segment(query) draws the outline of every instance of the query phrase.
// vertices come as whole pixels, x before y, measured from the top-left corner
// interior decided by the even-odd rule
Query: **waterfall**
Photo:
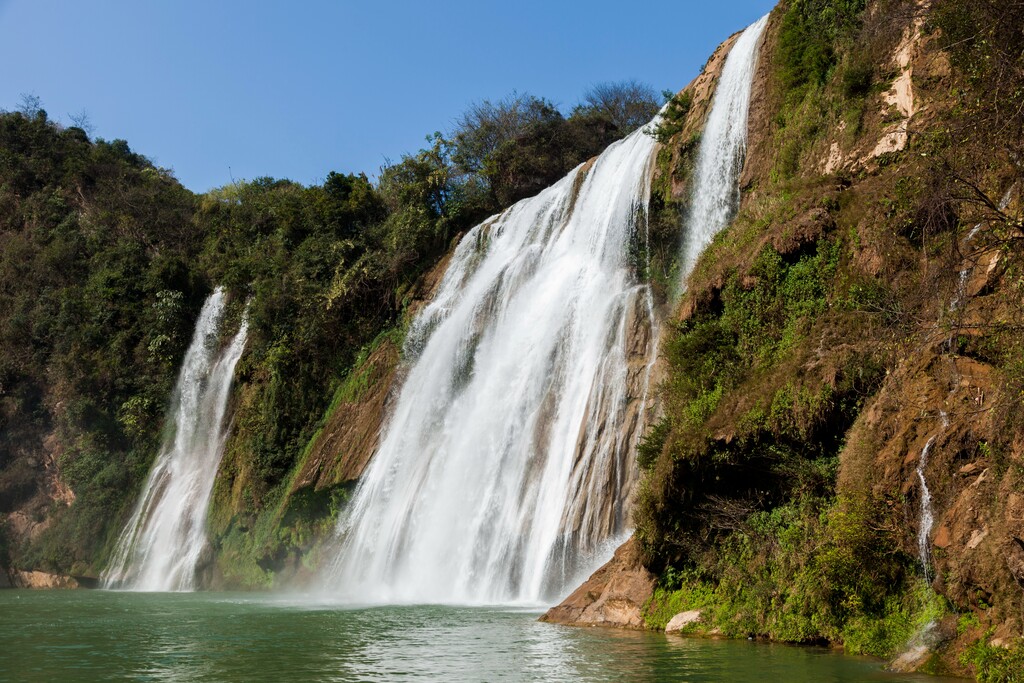
[[[404,348],[408,370],[376,452],[338,526],[338,548],[322,575],[323,590],[342,600],[364,603],[538,603],[552,598],[608,557],[613,543],[629,532],[629,500],[638,476],[635,453],[656,347],[657,325],[651,291],[639,278],[635,254],[645,252],[646,224],[655,141],[647,131],[640,130],[612,145],[591,163],[581,165],[555,185],[475,227],[459,243],[433,301],[414,319]],[[715,147],[699,182],[708,192],[734,202],[737,163],[741,162],[751,75],[763,19],[743,33],[727,60],[702,147]],[[693,244],[703,243],[728,220],[728,212],[707,210]]]
[[[200,313],[191,343],[185,355],[173,393],[169,417],[171,423],[131,518],[119,538],[113,559],[102,577],[104,587],[144,591],[184,591],[195,589],[195,571],[206,544],[205,523],[215,477],[227,435],[224,420],[234,370],[245,345],[248,326],[244,316],[239,329],[227,347],[220,349],[219,333],[225,307],[225,292],[218,287],[207,299]]]
[[[918,543],[919,558],[926,581],[930,580],[930,536],[934,521],[934,515],[932,507],[932,497],[928,487],[925,473],[928,463],[929,454],[938,436],[948,428],[950,424],[949,416],[945,411],[939,410],[941,428],[939,433],[930,437],[921,451],[916,470],[921,489],[920,510],[920,519],[917,539]]]
[[[936,439],[934,434],[927,442],[921,451],[916,471],[921,485],[920,518],[918,536],[919,557],[926,580],[929,580],[930,554],[930,533],[933,526],[934,520],[931,502],[931,494],[926,482],[925,471],[927,466],[929,453]]]
[[[973,262],[963,267],[959,272],[956,290],[953,298],[949,306],[949,311],[952,313],[958,310],[966,297],[967,289],[968,279],[974,266]],[[1001,213],[1007,209],[1012,199],[1013,192],[1016,187],[1016,184],[1010,186],[1001,199],[997,206],[998,209]],[[967,234],[965,242],[965,246],[969,247],[982,227],[984,223],[977,223]]]
[[[694,182],[690,209],[684,234],[682,261],[682,275],[685,281],[703,250],[716,234],[730,223],[739,205],[740,191],[737,180],[745,159],[748,111],[760,37],[769,19],[767,14],[745,30],[736,41],[728,56],[717,85],[714,102],[703,132],[693,175]]]

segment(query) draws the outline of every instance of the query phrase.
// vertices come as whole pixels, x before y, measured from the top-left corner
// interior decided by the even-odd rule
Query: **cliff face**
[[[900,665],[997,676],[1021,663],[1024,622],[1024,238],[1022,12],[1018,3],[957,0],[802,1],[780,4],[764,35],[750,106],[741,202],[735,220],[702,255],[677,306],[669,292],[696,148],[732,38],[723,43],[679,99],[672,128],[663,131],[651,208],[651,278],[668,319],[657,369],[657,406],[641,444],[634,539],[546,620],[580,624],[659,628],[675,612],[701,610],[700,630],[797,642],[825,640],[886,657],[926,648]],[[352,364],[319,422],[285,398],[310,397],[339,358],[308,361],[335,331],[363,341],[394,317],[355,315],[393,295],[391,278],[410,255],[389,256],[385,266],[351,254],[338,215],[363,227],[382,210],[365,180],[302,190],[331,208],[329,231],[306,238],[302,220],[280,231],[260,212],[230,216],[231,207],[289,208],[301,189],[283,183],[250,188],[254,197],[207,197],[201,204],[123,146],[91,144],[81,135],[8,116],[3,125],[34,126],[33,138],[53,137],[55,150],[134,173],[115,195],[138,191],[141,207],[166,193],[166,214],[121,215],[103,200],[101,172],[36,183],[38,149],[10,155],[27,168],[4,169],[6,188],[19,178],[26,190],[2,193],[4,276],[15,282],[26,253],[69,281],[53,285],[67,300],[32,331],[40,348],[58,312],[87,333],[63,350],[68,359],[90,351],[86,370],[43,389],[20,380],[70,370],[63,356],[43,364],[39,348],[5,358],[0,371],[0,504],[8,545],[33,548],[57,517],[65,521],[39,563],[95,569],[103,534],[117,533],[110,510],[124,509],[154,447],[164,401],[202,286],[186,273],[202,236],[214,257],[258,238],[285,264],[308,257],[308,268],[266,282],[320,282],[303,300],[311,309],[287,318],[294,302],[269,286],[255,299],[264,355],[244,366],[234,408],[239,420],[217,483],[211,526],[215,551],[206,568],[209,585],[253,586],[302,575],[372,455],[400,373],[401,325],[382,335]],[[111,264],[73,298],[66,293],[85,266],[72,258],[80,234],[115,242],[92,259]],[[5,340],[22,339],[30,305],[61,303],[55,297],[2,302]],[[329,273],[315,258],[328,234],[352,271]],[[333,306],[365,277],[382,281],[351,300],[343,317]],[[629,430],[637,420],[641,362],[632,363]],[[72,488],[90,497],[89,517],[54,515],[77,500]],[[444,262],[420,279],[412,300],[429,299]],[[46,585],[61,582],[41,575],[0,573],[0,582]],[[133,331],[108,348],[98,341],[130,319]],[[289,350],[289,335],[308,317],[306,345]],[[242,276],[225,266],[210,269],[210,278],[250,276],[241,260]],[[188,296],[167,310],[155,305],[177,291]],[[638,329],[631,351],[640,360],[647,340]],[[125,295],[136,280],[149,283],[133,300]],[[447,226],[430,230],[431,244],[447,238]],[[139,254],[118,251],[131,238],[140,241]],[[275,434],[281,418],[301,429]],[[293,382],[295,368],[304,368],[305,386]],[[296,457],[278,463],[285,442]],[[407,227],[400,211],[388,225]]]
[[[645,474],[635,515],[640,562],[659,576],[643,606],[646,627],[658,627],[677,610],[702,609],[702,630],[799,642],[826,639],[855,651],[890,656],[922,646],[900,666],[995,676],[1019,656],[1024,600],[1022,361],[1020,112],[1005,109],[1020,83],[1020,38],[998,27],[1021,18],[1002,7],[949,1],[932,3],[880,2],[845,4],[824,20],[818,3],[789,3],[776,8],[763,40],[751,103],[742,200],[736,219],[701,256],[663,345],[662,421],[652,426],[639,451]],[[684,213],[691,142],[707,111],[696,105],[662,152],[655,204]],[[548,613],[551,619],[590,623],[611,594],[597,588]],[[636,627],[635,619],[609,615],[599,621]],[[605,586],[619,558],[592,578]],[[699,80],[687,89],[699,101]]]

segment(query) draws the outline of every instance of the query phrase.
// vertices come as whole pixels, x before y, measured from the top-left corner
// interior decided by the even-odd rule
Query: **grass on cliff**
[[[664,571],[658,589],[644,608],[645,624],[662,630],[670,618],[681,611],[701,609],[701,622],[692,628],[699,633],[712,630],[731,637],[755,636],[796,643],[827,641],[842,644],[849,653],[888,657],[900,652],[914,637],[949,612],[949,606],[915,575],[914,559],[899,553],[893,538],[880,538],[873,530],[879,519],[871,509],[848,500],[833,502],[822,500],[792,503],[767,512],[754,513],[737,524],[743,526],[720,540],[718,552],[704,554],[690,569]]]
[[[877,391],[913,319],[910,312],[923,305],[920,279],[912,276],[922,244],[934,249],[949,227],[920,208],[932,188],[912,162],[883,166],[884,179],[819,176],[827,136],[842,130],[844,146],[858,137],[868,98],[877,96],[890,76],[883,66],[898,32],[860,18],[865,2],[793,1],[782,6],[769,99],[778,114],[767,123],[768,152],[735,222],[709,245],[690,279],[683,318],[671,332],[664,351],[669,375],[660,392],[666,415],[645,436],[637,453],[644,472],[635,513],[637,536],[648,563],[661,577],[661,585],[646,609],[648,624],[658,628],[679,610],[702,608],[703,626],[736,636],[754,635],[792,642],[841,641],[852,652],[889,656],[947,607],[921,585],[915,559],[904,552],[899,496],[838,490],[837,473],[847,434],[869,398]],[[877,267],[865,257],[874,249],[886,254]]]
[[[319,564],[321,544],[335,526],[338,515],[348,501],[354,488],[354,484],[342,484],[318,490],[309,486],[293,491],[296,479],[302,471],[327,422],[340,405],[359,401],[371,387],[372,368],[369,361],[373,353],[385,343],[400,347],[406,331],[406,324],[399,324],[382,332],[359,352],[354,363],[341,380],[316,429],[284,480],[269,494],[265,503],[255,515],[232,512],[226,491],[216,498],[220,502],[211,513],[212,525],[217,533],[217,572],[226,586],[248,588],[271,588],[305,569],[311,571]]]
[[[963,665],[971,667],[980,683],[1019,683],[1024,681],[1024,639],[1019,639],[1009,647],[993,646],[987,643],[993,632],[988,631],[962,654],[960,660]]]

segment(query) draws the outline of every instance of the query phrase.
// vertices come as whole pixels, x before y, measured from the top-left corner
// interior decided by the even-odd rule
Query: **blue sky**
[[[345,0],[293,2],[98,0],[89,3],[48,0],[0,0],[0,109],[17,109],[22,94],[38,95],[51,118],[67,123],[70,115],[86,111],[97,137],[127,139],[134,150],[169,168],[190,190],[203,191],[237,180],[268,175],[308,183],[319,182],[331,171],[376,173],[385,161],[419,149],[430,132],[445,129],[472,101],[499,98],[515,90],[549,98],[567,110],[595,83],[633,78],[650,83],[658,90],[681,88],[693,78],[717,44],[771,9],[774,0],[677,1],[642,5],[602,0],[575,2],[521,0],[507,2]]]

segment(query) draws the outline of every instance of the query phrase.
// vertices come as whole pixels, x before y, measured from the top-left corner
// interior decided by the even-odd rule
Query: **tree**
[[[624,135],[649,122],[659,110],[659,97],[651,85],[633,80],[601,83],[592,86],[585,94],[582,102],[576,110],[586,110],[605,115]]]
[[[455,148],[452,160],[464,171],[470,173],[482,172],[488,158],[504,144],[519,137],[531,126],[563,118],[552,103],[529,94],[514,92],[498,101],[485,100],[473,104],[457,121],[452,137]]]

